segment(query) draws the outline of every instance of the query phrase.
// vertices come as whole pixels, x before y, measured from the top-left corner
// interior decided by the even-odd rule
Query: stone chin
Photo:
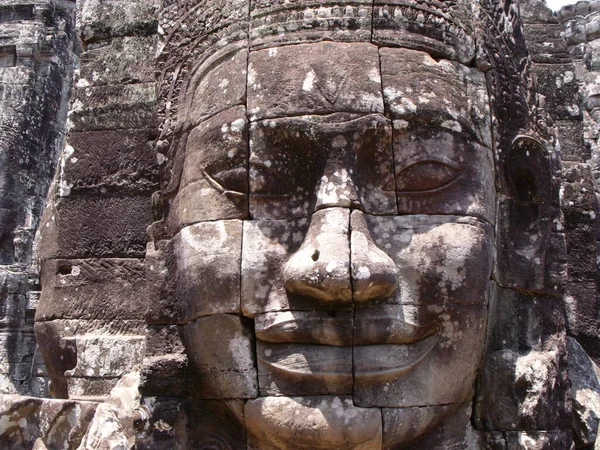
[[[456,411],[460,404],[419,407],[397,408],[362,408],[354,405],[350,396],[306,396],[302,397],[263,397],[246,402],[245,415],[249,441],[249,448],[265,450],[308,449],[364,450],[378,448],[402,448],[430,431],[443,420]]]

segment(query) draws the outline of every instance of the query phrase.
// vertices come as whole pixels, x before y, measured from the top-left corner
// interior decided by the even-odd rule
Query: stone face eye
[[[242,193],[246,193],[248,189],[248,177],[246,167],[239,167],[233,169],[225,170],[212,174],[212,178],[225,190],[238,192]]]
[[[259,195],[280,196],[290,195],[293,191],[290,183],[272,169],[263,164],[255,163],[250,163],[250,190],[251,194]]]
[[[464,171],[460,169],[443,162],[431,160],[415,162],[403,169],[396,175],[395,188],[398,193],[428,193],[438,191],[446,188],[452,185],[463,175]]]

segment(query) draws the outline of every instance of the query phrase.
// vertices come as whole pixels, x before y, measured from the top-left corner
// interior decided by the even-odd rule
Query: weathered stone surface
[[[72,123],[71,131],[89,131],[152,128],[156,126],[156,86],[154,82],[143,83],[84,87],[74,90],[72,97],[72,106],[69,117]]]
[[[203,122],[188,134],[185,149],[185,162],[183,166],[178,193],[172,203],[169,217],[172,229],[177,230],[184,226],[203,221],[240,218],[246,218],[248,214],[248,130],[244,107],[235,107],[218,114]]]
[[[363,117],[347,114],[333,114],[326,116],[307,116],[259,121],[251,125],[250,165],[250,215],[255,218],[268,218],[285,219],[308,216],[316,209],[332,206],[360,206],[365,212],[373,214],[397,214],[393,174],[393,158],[391,148],[391,123],[379,115],[369,115]]]
[[[324,40],[329,41],[369,41],[371,34],[372,12],[372,4],[365,0],[356,0],[345,6],[334,0],[310,2],[306,5],[280,4],[263,0],[251,2],[251,21],[250,25],[251,47],[256,48]]]
[[[350,397],[344,396],[318,396],[314,397],[266,397],[248,401],[245,406],[246,423],[249,433],[249,448],[258,450],[264,448],[279,449],[292,448],[296,443],[301,442],[310,448],[321,449],[343,448],[348,449],[377,449],[381,447],[382,433],[381,410],[372,408],[358,408],[354,406]]]
[[[36,448],[40,449],[53,448],[61,448],[69,450],[74,450],[78,448],[97,408],[97,404],[92,402],[79,402],[6,395],[1,395],[0,400],[0,411],[3,419],[0,436],[0,445],[5,448]]]
[[[323,42],[280,47],[251,52],[249,59],[248,90],[248,112],[252,120],[293,115],[344,112],[368,113],[383,112],[383,103],[381,95],[381,80],[377,49],[374,45],[359,43],[350,44]]]
[[[395,315],[396,322],[405,321],[416,328],[427,327],[429,332],[422,336],[418,332],[406,333],[401,332],[389,338],[382,327],[379,331],[381,345],[355,345],[353,354],[354,378],[353,400],[356,405],[366,407],[397,407],[432,406],[463,402],[472,395],[477,366],[483,354],[484,344],[481,338],[485,333],[487,309],[481,306],[441,305],[398,308]],[[370,308],[357,309],[356,322],[373,318],[368,312]],[[355,334],[355,340],[363,337]],[[388,317],[394,317],[388,310]]]
[[[469,69],[460,64],[443,59],[437,62],[428,53],[402,48],[381,48],[380,53],[383,91],[386,112],[394,119],[411,122],[415,120],[463,134],[465,138],[474,138],[491,149],[491,117],[484,75],[476,69]],[[402,126],[405,122],[400,122],[395,127]]]
[[[240,271],[242,252],[242,222],[237,220],[199,223],[182,229],[172,240],[168,284],[169,297],[162,300],[178,305],[181,311],[181,317],[171,317],[175,321],[182,320],[189,321],[205,315],[220,313],[240,313]]]
[[[206,399],[254,398],[258,396],[253,333],[242,319],[238,316],[222,314],[217,314],[197,319],[184,326],[183,335],[187,353],[195,372],[199,378],[199,382],[194,392],[194,397]]]
[[[184,88],[180,94],[179,111],[180,126],[188,129],[198,124],[203,120],[220,111],[233,106],[243,104],[246,96],[247,60],[248,60],[247,41],[242,40],[224,47],[190,70],[190,74]]]
[[[568,63],[572,60],[567,50],[567,46],[565,41],[560,34],[563,29],[561,24],[557,23],[553,24],[549,23],[525,23],[523,27],[524,34],[528,42],[528,48],[532,55],[532,61],[536,63],[552,63],[554,64],[562,62]]]
[[[115,197],[97,196],[64,197],[47,207],[41,226],[44,231],[39,250],[39,255],[43,260],[56,258],[143,257],[145,250],[145,229],[151,222],[150,199],[145,196],[123,196]]]
[[[296,220],[261,220],[245,221],[243,224],[241,280],[241,307],[245,316],[252,317],[263,312],[285,310],[295,305],[296,309],[301,309],[304,303],[304,309],[309,308],[310,301],[302,298],[290,298],[286,293],[282,273],[290,254],[295,253],[302,243],[309,224],[308,218]]]
[[[424,215],[389,217],[364,215],[373,240],[381,250],[388,254],[398,269],[398,283],[401,287],[387,303],[407,305],[430,305],[455,304],[486,305],[488,296],[488,283],[492,267],[492,254],[491,227],[473,218],[447,215]],[[443,271],[438,269],[444,267]]]
[[[545,96],[548,111],[555,119],[570,120],[580,118],[582,113],[580,100],[578,92],[578,87],[575,79],[574,68],[572,64],[535,64],[533,67],[533,76],[536,81],[538,92]]]
[[[465,19],[473,13],[466,3],[458,2],[449,7],[437,2],[429,2],[423,6],[391,0],[386,1],[378,0],[374,3],[373,40],[379,44],[423,50],[440,57],[457,60],[464,64],[468,64],[475,55],[475,42],[472,30]]]
[[[340,347],[299,343],[270,343],[257,340],[257,354],[260,396],[277,395],[290,396],[313,395],[340,394],[347,395],[352,394],[353,387],[352,347]]]
[[[135,300],[148,298],[144,263],[138,259],[106,259],[62,260],[47,260],[42,264],[41,281],[43,288],[40,305],[36,311],[36,321],[60,319],[105,319],[112,320],[143,319],[144,311]]]
[[[354,315],[352,311],[346,310],[331,310],[327,311],[292,311],[270,312],[255,316],[255,336],[262,341],[278,343],[297,342],[312,344],[326,343],[333,346],[351,346],[353,342]]]
[[[128,36],[124,37],[115,37],[106,45],[92,46],[80,55],[80,67],[76,85],[80,88],[90,86],[151,82],[155,81],[154,68],[154,62],[148,58],[156,53],[157,41],[156,36]],[[93,3],[88,0],[82,3]],[[117,2],[112,2],[113,6]],[[116,24],[113,19],[112,24]]]
[[[144,340],[142,336],[100,336],[84,337],[75,336],[63,338],[67,347],[73,348],[76,354],[77,362],[73,368],[65,371],[65,376],[70,377],[117,378],[132,370],[136,364],[140,362],[144,353]]]
[[[350,277],[350,246],[348,240],[350,220],[350,210],[342,208],[327,208],[315,212],[312,216],[309,228],[301,246],[291,257],[286,264],[282,274],[286,289],[292,294],[311,297],[325,305],[346,305],[352,302],[352,287]]]
[[[554,431],[528,432],[510,431],[506,433],[507,450],[549,450],[557,449],[574,450],[573,438],[571,431]]]
[[[114,0],[107,2],[96,0],[85,0],[77,4],[78,30],[80,35],[87,41],[91,42],[118,36],[137,35],[147,35],[155,33],[158,24],[157,15],[160,4],[154,0],[144,2],[121,0]]]
[[[495,321],[492,325],[488,353],[481,371],[475,407],[475,422],[480,430],[547,430],[568,429],[571,412],[568,390],[564,306],[560,297],[529,294],[509,289],[498,288],[496,292]]]
[[[492,154],[488,149],[463,135],[458,135],[446,127],[424,126],[412,121],[396,120],[394,124],[394,155],[396,175],[395,186],[400,214],[419,214],[424,213],[468,215],[478,217],[491,223],[495,222],[495,195],[493,183],[494,176]]]
[[[140,378],[139,373],[133,372],[124,376],[112,390],[106,402],[98,405],[93,418],[81,443],[79,449],[110,450],[118,448],[131,448],[135,443],[134,419],[140,400],[138,389]]]
[[[415,438],[424,434],[436,426],[440,419],[445,417],[455,409],[457,405],[445,405],[441,406],[435,406],[407,408],[382,408],[383,422],[383,449],[392,449],[399,443],[412,441]]]
[[[569,377],[571,384],[571,396],[573,403],[573,428],[576,440],[579,447],[593,444],[597,439],[598,425],[600,421],[600,372],[594,363],[589,357],[576,339],[567,336],[568,365]]]
[[[137,193],[144,192],[149,193],[157,188],[158,167],[155,155],[150,143],[157,138],[156,133],[154,129],[140,129],[142,130],[96,131],[74,132],[69,135],[69,147],[65,152],[63,159],[61,187],[65,193],[83,190],[93,190],[97,192],[122,192]]]

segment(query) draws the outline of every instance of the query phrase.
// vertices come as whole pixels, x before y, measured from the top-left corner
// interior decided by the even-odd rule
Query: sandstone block
[[[244,315],[251,317],[263,312],[285,310],[290,308],[290,299],[286,293],[282,273],[289,256],[297,251],[301,244],[308,228],[309,221],[305,218],[296,220],[256,220],[243,222],[243,239],[241,275],[241,304]],[[291,300],[293,305],[301,304],[308,305],[306,300],[295,298]]]
[[[77,87],[108,85],[113,85],[123,83],[139,83],[155,81],[153,58],[156,54],[157,40],[156,36],[128,36],[113,38],[109,44],[91,48],[80,55],[80,68],[79,77],[75,81]]]
[[[365,407],[390,407],[399,408],[419,406],[432,406],[463,402],[472,395],[477,368],[482,358],[487,317],[487,308],[480,306],[444,305],[425,307],[405,307],[397,316],[397,322],[403,321],[414,327],[409,334],[400,332],[393,334],[382,328],[376,336],[381,343],[372,345],[355,345],[353,353],[354,379],[353,399],[355,405]],[[368,320],[373,316],[361,308],[357,310],[356,322]],[[428,332],[423,336],[418,333],[421,327],[428,327]],[[355,341],[363,337],[355,331]]]
[[[306,5],[282,5],[263,0],[251,2],[251,25],[250,32],[252,48],[263,48],[280,45],[326,40],[331,41],[369,41],[371,33],[372,13],[372,4],[365,0],[359,0],[344,6],[333,0],[328,0]]]
[[[246,423],[249,433],[249,448],[255,450],[267,448],[293,448],[299,441],[311,448],[318,449],[340,448],[358,450],[377,449],[381,447],[382,433],[381,410],[376,408],[359,408],[353,405],[351,398],[346,396],[317,396],[313,397],[266,397],[248,401],[245,406]]]
[[[185,156],[178,193],[171,206],[169,221],[173,229],[177,231],[180,227],[203,221],[242,218],[248,217],[248,130],[244,107],[234,107],[217,114],[199,125],[188,134],[185,149]]]
[[[286,219],[309,216],[317,207],[357,205],[367,213],[381,215],[397,213],[393,171],[393,158],[391,148],[392,130],[390,121],[379,115],[359,117],[349,114],[334,114],[330,116],[307,116],[259,121],[251,124],[250,167],[250,215],[255,218]]]
[[[154,82],[125,84],[76,88],[72,94],[72,105],[69,117],[72,122],[71,131],[88,131],[154,128],[156,124],[156,86]]]
[[[254,398],[258,395],[257,388],[257,376],[255,362],[254,337],[252,332],[241,318],[237,316],[222,314],[217,314],[200,318],[185,325],[183,330],[185,347],[189,358],[199,382],[193,395],[195,398],[208,399]]]
[[[406,7],[413,5],[394,0],[378,0],[374,3],[373,20],[373,41],[379,44],[390,46],[413,48],[426,51],[434,55],[438,55],[443,58],[456,60],[467,65],[475,55],[475,40],[472,31],[460,24],[469,22],[468,18],[474,13],[463,3],[452,5],[452,20],[448,17],[445,8],[438,4],[428,3],[426,7]]]
[[[175,303],[182,312],[182,319],[188,321],[206,315],[220,313],[240,313],[240,270],[242,254],[242,222],[238,220],[199,223],[183,229],[172,239],[169,260],[169,275],[167,279],[169,296],[168,301]]]
[[[434,60],[428,53],[402,48],[381,48],[380,53],[383,90],[386,113],[393,119],[411,122],[417,119],[430,125],[448,129],[468,136],[491,149],[491,119],[485,77],[478,69],[469,69],[460,64],[443,59],[439,61]]]
[[[146,227],[151,223],[150,198],[143,196],[96,196],[76,197],[64,197],[47,207],[41,226],[44,231],[39,252],[42,260],[54,258],[144,257],[146,241]]]
[[[77,4],[77,28],[86,41],[93,41],[105,39],[112,37],[128,35],[147,35],[156,33],[158,22],[158,14],[160,3],[155,0],[140,2],[133,2],[126,0],[113,0],[109,2],[97,0],[85,0]]]
[[[144,263],[137,259],[119,259],[106,258],[102,259],[64,260],[47,260],[42,263],[41,280],[43,288],[39,306],[36,312],[36,321],[60,319],[105,319],[120,320],[135,319],[142,320],[144,316],[144,308],[139,304],[145,304],[148,296]]]
[[[157,189],[158,169],[155,153],[151,145],[152,141],[157,137],[155,129],[140,129],[142,130],[96,131],[74,132],[69,135],[67,149],[63,157],[64,161],[63,169],[62,188],[71,192],[79,190],[92,190],[97,192],[116,191],[121,193],[126,192],[132,193],[151,192]]]
[[[243,104],[246,96],[246,84],[248,53],[246,40],[239,40],[220,49],[191,68],[179,98],[179,114],[178,121],[181,127],[188,129],[197,125],[202,121],[218,112],[234,106]]]
[[[381,81],[377,48],[371,44],[359,43],[346,44],[342,43],[322,42],[321,43],[292,45],[251,52],[249,59],[248,94],[248,110],[251,120],[305,114],[329,113],[339,111],[360,113],[383,112],[383,102],[381,96]]]

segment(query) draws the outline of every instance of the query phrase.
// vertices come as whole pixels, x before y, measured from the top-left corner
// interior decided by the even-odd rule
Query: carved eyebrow
[[[208,173],[202,166],[199,170],[200,170],[201,174],[205,177],[209,184],[220,193],[224,195],[228,195],[240,197],[244,197],[246,195],[240,192],[228,190],[226,189],[210,175]]]

